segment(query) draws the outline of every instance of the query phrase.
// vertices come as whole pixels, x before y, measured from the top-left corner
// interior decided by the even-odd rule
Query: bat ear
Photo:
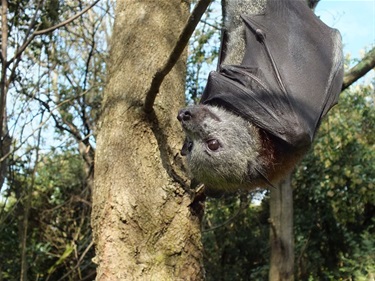
[[[186,156],[191,150],[193,146],[193,142],[186,137],[184,141],[184,143],[180,153],[181,153],[182,156]]]

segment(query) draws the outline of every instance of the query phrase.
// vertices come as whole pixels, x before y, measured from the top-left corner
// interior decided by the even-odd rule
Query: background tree
[[[91,260],[94,254],[89,221],[91,209],[91,185],[93,173],[94,141],[95,126],[104,80],[106,50],[108,46],[106,42],[111,30],[111,2],[105,1],[92,10],[93,3],[50,1],[3,1],[2,10],[2,28],[2,51],[1,95],[8,105],[2,116],[3,132],[1,162],[8,172],[1,194],[0,227],[3,238],[0,246],[2,263],[0,276],[5,279],[16,280],[38,279],[55,280],[64,279],[79,280],[95,276],[95,267]],[[8,140],[9,147],[4,151],[4,142]]]

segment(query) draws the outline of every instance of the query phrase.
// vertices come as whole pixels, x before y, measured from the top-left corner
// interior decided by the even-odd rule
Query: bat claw
[[[256,36],[258,41],[263,42],[265,41],[266,35],[263,30],[259,29],[257,29],[255,30]]]

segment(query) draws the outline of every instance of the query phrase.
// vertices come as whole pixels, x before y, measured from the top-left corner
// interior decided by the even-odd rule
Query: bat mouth
[[[193,147],[193,142],[187,139],[186,139],[182,147],[180,152],[182,156],[186,156],[192,151]]]

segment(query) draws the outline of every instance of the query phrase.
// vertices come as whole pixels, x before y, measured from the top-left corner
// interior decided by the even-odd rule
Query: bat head
[[[257,183],[261,177],[265,164],[262,155],[262,142],[260,132],[258,128],[244,119],[222,108],[208,105],[197,105],[188,107],[180,110],[177,117],[181,124],[186,134],[185,142],[181,151],[181,154],[187,157],[188,166],[193,177],[205,184],[206,188],[213,190],[220,190],[225,191],[236,190],[239,188],[247,188]]]

